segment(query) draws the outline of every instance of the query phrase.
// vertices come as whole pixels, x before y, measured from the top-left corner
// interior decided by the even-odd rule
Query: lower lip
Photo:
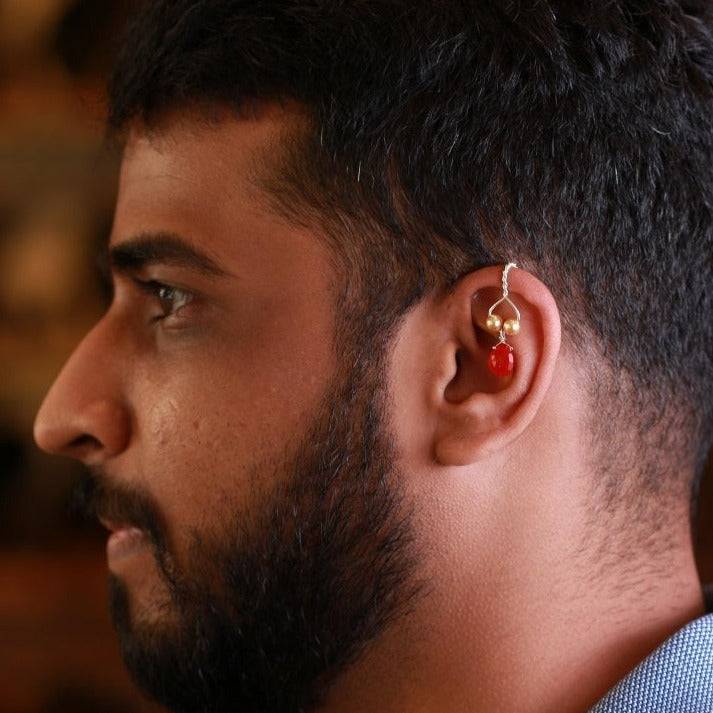
[[[129,527],[113,532],[107,541],[107,558],[111,560],[117,560],[128,556],[144,548],[148,543],[148,538],[146,532],[135,527]]]

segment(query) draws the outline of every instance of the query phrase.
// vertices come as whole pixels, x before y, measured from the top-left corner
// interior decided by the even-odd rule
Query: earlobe
[[[449,367],[437,388],[437,424],[434,435],[434,458],[442,465],[468,465],[502,449],[518,437],[535,417],[551,382],[560,346],[560,318],[555,300],[545,285],[530,273],[520,268],[512,268],[506,273],[508,285],[503,278],[503,266],[493,266],[472,272],[462,278],[451,295],[453,301],[445,312],[451,319],[451,338],[442,357],[448,361]],[[513,350],[514,368],[506,374],[504,368],[493,368],[493,347]],[[515,327],[511,321],[507,334],[503,326],[508,319],[518,321]],[[495,313],[500,319],[492,319]]]

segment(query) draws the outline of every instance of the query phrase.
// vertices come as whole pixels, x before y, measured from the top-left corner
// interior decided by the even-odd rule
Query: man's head
[[[38,441],[47,448],[81,458],[93,471],[76,488],[77,503],[113,528],[127,522],[146,533],[139,543],[109,545],[111,608],[126,663],[140,685],[175,710],[230,710],[240,700],[244,710],[296,710],[317,700],[331,678],[412,601],[423,584],[418,574],[408,507],[401,494],[385,407],[385,339],[334,343],[334,278],[327,249],[305,231],[287,228],[264,207],[247,179],[256,155],[277,142],[280,112],[267,113],[257,121],[226,122],[219,131],[199,134],[174,126],[151,144],[140,132],[126,145],[109,255],[114,285],[113,305],[71,357],[38,418]]]
[[[81,458],[96,471],[81,489],[89,510],[143,527],[151,545],[110,560],[114,615],[127,662],[144,687],[177,710],[224,710],[242,700],[246,710],[309,710],[339,674],[396,657],[415,677],[433,639],[461,636],[449,604],[492,614],[494,600],[516,602],[516,574],[563,553],[562,586],[576,561],[582,582],[601,573],[633,546],[657,558],[686,544],[688,500],[710,445],[713,389],[711,255],[713,244],[713,40],[707,3],[519,4],[517,13],[504,3],[361,2],[264,3],[172,1],[150,3],[128,32],[110,87],[109,131],[122,142],[123,160],[110,248],[115,290],[112,306],[74,353],[37,416],[36,436],[43,448]],[[510,294],[522,313],[522,332],[512,340],[519,361],[512,377],[499,381],[484,368],[493,339],[485,328],[488,306],[498,298],[502,265],[510,259],[520,265],[510,273]]]

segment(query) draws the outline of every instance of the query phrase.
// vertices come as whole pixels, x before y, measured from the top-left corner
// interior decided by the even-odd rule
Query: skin
[[[428,296],[405,316],[390,347],[387,378],[391,401],[389,415],[404,491],[413,505],[422,565],[431,587],[406,618],[396,621],[334,682],[323,710],[336,713],[370,710],[429,713],[439,711],[585,711],[631,668],[684,623],[705,612],[686,516],[668,531],[658,559],[629,551],[623,566],[594,568],[589,495],[596,468],[588,458],[581,392],[582,368],[562,340],[558,305],[545,284],[523,266],[509,273],[510,296],[521,312],[521,334],[511,338],[517,361],[513,377],[498,380],[484,367],[493,339],[485,330],[488,307],[501,296],[502,264],[468,272],[448,295]],[[115,298],[109,310],[75,350],[46,397],[35,422],[35,440],[45,451],[77,458],[114,482],[144,490],[161,507],[170,549],[179,564],[185,563],[191,531],[209,532],[229,508],[247,512],[268,484],[248,474],[273,472],[270,463],[289,455],[340,363],[333,330],[335,275],[327,248],[315,230],[288,225],[274,213],[249,179],[256,158],[279,147],[281,132],[293,120],[289,109],[270,108],[252,118],[224,117],[213,129],[199,128],[187,113],[167,118],[160,132],[149,137],[138,125],[132,129],[123,160],[110,246],[119,246],[141,231],[169,230],[183,235],[227,273],[217,278],[163,262],[144,267],[137,277],[173,284],[200,295],[159,324],[148,322],[162,307],[133,283],[131,274],[115,273]],[[132,611],[147,621],[161,621],[166,593],[150,549],[109,564],[130,592]],[[618,532],[624,521],[611,520],[607,532]]]

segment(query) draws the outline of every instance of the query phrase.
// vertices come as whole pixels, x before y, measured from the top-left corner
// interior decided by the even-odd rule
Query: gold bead
[[[488,330],[495,333],[499,332],[502,326],[502,320],[500,316],[496,314],[492,314],[488,316],[486,322],[486,326]]]
[[[506,334],[511,335],[515,335],[519,333],[520,329],[520,324],[519,320],[515,319],[507,319],[504,324],[503,328]]]

